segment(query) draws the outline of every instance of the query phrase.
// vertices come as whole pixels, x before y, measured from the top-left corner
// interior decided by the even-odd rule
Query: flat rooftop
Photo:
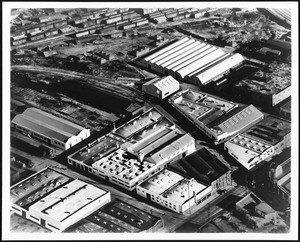
[[[269,145],[274,145],[283,140],[284,136],[285,136],[291,132],[291,123],[282,119],[276,117],[271,115],[268,115],[261,121],[243,133],[243,136],[250,138],[248,139],[253,139]]]
[[[137,233],[142,231],[147,230],[154,226],[161,219],[140,209],[126,202],[116,199],[105,205],[84,219],[75,224],[74,226],[70,227],[69,232],[100,232],[104,233],[115,232],[132,232]]]
[[[188,134],[186,134],[177,129],[174,124],[165,117],[157,110],[153,108],[131,120],[108,134],[88,144],[68,157],[76,162],[86,164],[103,173],[112,175],[114,179],[120,179],[123,181],[129,181],[143,175],[147,170],[165,160],[178,152],[183,147],[195,140]]]
[[[161,219],[140,209],[132,205],[117,199],[100,208],[101,211],[110,215],[115,218],[124,222],[131,226],[136,228],[141,231],[146,230],[154,226],[154,225]]]
[[[192,119],[201,123],[209,128],[214,133],[218,135],[226,132],[229,133],[233,133],[248,126],[251,123],[260,118],[263,114],[252,105],[244,106],[238,106],[238,104],[221,99],[206,93],[192,91],[187,89],[176,94],[172,96],[169,100],[172,103],[178,108]]]
[[[93,163],[92,167],[96,169],[105,170],[109,171],[112,175],[119,177],[126,180],[131,180],[139,176],[154,165],[154,164],[149,162],[145,160],[141,161],[137,160],[136,157],[130,154],[123,150],[119,149],[118,149],[110,155],[94,163]]]
[[[141,184],[139,186],[145,189],[163,196],[177,203],[181,203],[182,204],[189,200],[189,199],[194,193],[198,194],[207,188],[208,186],[198,183],[195,179],[190,180],[168,169],[165,169],[148,179]]]
[[[259,70],[255,72],[252,76],[235,84],[236,87],[244,87],[252,91],[258,92],[260,93],[269,95],[276,94],[285,89],[291,85],[291,64],[279,63],[275,61],[268,66],[268,69],[264,70]]]
[[[237,104],[216,97],[209,94],[198,91],[197,92],[190,90],[185,90],[174,95],[170,99],[176,106],[193,119],[198,121],[206,125],[212,122],[228,112],[236,108]]]
[[[82,209],[91,202],[98,199],[108,193],[101,189],[89,184],[79,180],[73,180],[56,190],[52,192],[35,203],[29,207],[29,211],[33,211],[46,214],[53,219],[61,222],[75,214]]]
[[[11,202],[20,206],[26,209],[32,204],[36,202],[43,197],[48,195],[55,189],[61,187],[69,182],[73,179],[63,174],[49,168],[48,168],[36,173],[11,187]]]
[[[126,141],[126,140],[120,137],[116,137],[110,134],[107,135],[102,137],[90,143],[86,146],[81,149],[70,156],[70,158],[74,159],[79,162],[81,162],[88,165],[91,165],[100,159],[104,156],[108,155],[114,151],[118,149],[118,148],[122,143]]]
[[[235,144],[239,145],[246,148],[248,151],[250,150],[254,152],[262,153],[265,150],[271,147],[270,145],[264,142],[260,142],[255,140],[256,139],[250,139],[254,136],[248,136],[243,134],[239,134],[241,135],[238,135],[229,141]]]

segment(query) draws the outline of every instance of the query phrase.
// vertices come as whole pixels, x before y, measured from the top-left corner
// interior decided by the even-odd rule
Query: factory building
[[[191,209],[196,206],[199,208],[210,202],[225,190],[231,186],[231,171],[214,155],[206,149],[202,149],[180,160],[173,162],[169,165],[168,169],[165,169],[142,183],[137,188],[137,193],[142,196],[147,198],[178,213],[183,213]]]
[[[110,193],[92,185],[86,183],[80,180],[69,177],[50,168],[45,168],[11,187],[11,210],[15,213],[40,225],[54,232],[61,232],[78,221],[92,213],[110,201]]]
[[[199,183],[194,179],[188,179],[168,169],[165,169],[145,181],[137,187],[137,193],[142,196],[161,205],[179,213],[182,213],[189,209],[196,204],[200,200],[205,197],[210,196],[211,191],[211,187]]]
[[[197,92],[186,89],[175,94],[169,99],[169,103],[178,111],[197,127],[201,131],[213,140],[216,145],[229,139],[235,135],[247,129],[263,119],[263,114],[252,105],[245,106],[241,106],[235,103],[225,100],[219,98],[203,92],[197,91]]]
[[[142,89],[144,92],[150,95],[158,98],[163,99],[168,96],[176,92],[180,89],[179,82],[175,80],[172,76],[165,76],[167,77],[159,78],[155,78],[143,84]]]
[[[291,123],[285,120],[284,120],[271,115],[267,116],[261,121],[249,129],[228,141],[224,144],[225,150],[232,156],[241,164],[249,170],[253,168],[262,161],[282,152],[286,148],[291,146]]]
[[[171,75],[178,80],[185,80],[200,86],[205,85],[222,77],[231,71],[230,70],[242,65],[244,58],[239,54],[230,54],[217,47],[195,39],[191,37],[184,37],[167,45],[161,49],[151,54],[150,54],[140,61],[141,65],[154,71],[161,74],[167,75],[167,74]]]
[[[44,141],[65,150],[75,145],[84,139],[90,136],[90,130],[68,121],[57,117],[53,115],[38,109],[34,108],[28,108],[21,114],[17,114],[11,122],[12,127],[16,128],[16,129],[33,137]]]
[[[124,188],[128,190],[134,190],[136,186],[152,175],[163,169],[171,162],[186,156],[195,151],[195,140],[188,134],[186,134],[177,129],[173,123],[165,117],[156,109],[152,108],[146,112],[134,118],[108,134],[90,143],[76,152],[68,156],[68,164],[93,174]]]
[[[66,232],[77,232],[81,233],[86,232],[90,233],[93,232],[101,233],[120,232],[128,233],[155,232],[164,226],[163,222],[160,218],[148,213],[144,210],[137,207],[131,204],[125,202],[118,199],[116,199],[105,205],[84,219],[80,221]]]

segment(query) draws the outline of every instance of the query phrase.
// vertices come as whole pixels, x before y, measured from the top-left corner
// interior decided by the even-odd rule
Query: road
[[[67,78],[79,79],[92,86],[102,91],[107,92],[111,94],[116,95],[131,101],[136,101],[136,99],[140,99],[142,95],[138,90],[125,86],[121,84],[116,84],[116,81],[112,79],[92,76],[92,75],[81,73],[74,71],[67,70],[56,68],[44,67],[40,66],[24,65],[11,65],[11,71],[15,70],[16,71],[26,71],[46,74],[53,75],[61,76]]]

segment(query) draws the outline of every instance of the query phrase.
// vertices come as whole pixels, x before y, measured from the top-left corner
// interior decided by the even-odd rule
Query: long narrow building
[[[23,113],[15,116],[11,122],[12,127],[34,138],[39,139],[46,142],[63,149],[68,149],[83,140],[90,136],[90,130],[78,125],[48,113],[36,108],[27,108]]]

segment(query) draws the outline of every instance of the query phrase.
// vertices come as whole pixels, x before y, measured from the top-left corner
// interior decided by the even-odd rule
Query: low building
[[[46,57],[46,58],[54,55],[58,53],[57,52],[56,50],[50,50],[48,51],[44,51],[42,52],[44,57]]]
[[[240,105],[200,91],[192,91],[187,89],[176,93],[169,99],[169,103],[200,130],[209,137],[217,144],[224,142],[235,135],[244,131],[263,119],[263,113],[262,113],[252,105],[244,106]]]
[[[273,191],[274,191],[281,197],[289,202],[290,202],[291,196],[290,185],[291,187],[291,153],[290,149],[286,149],[279,155],[273,158],[269,170],[269,177],[272,187]]]
[[[258,228],[262,227],[266,224],[273,222],[277,225],[281,225],[285,227],[287,227],[283,220],[273,208],[263,201],[253,193],[251,192],[239,201],[236,204],[236,210],[242,214],[246,219],[248,223],[252,225],[253,228]]]
[[[68,121],[57,117],[51,114],[45,112],[41,110],[34,108],[27,108],[23,113],[16,116],[14,118],[11,122],[12,127],[16,128],[16,129],[33,137],[41,140],[63,149],[68,149],[83,140],[90,136],[90,130]]]
[[[10,191],[11,195],[11,210],[15,213],[40,225],[54,232],[61,232],[84,217],[92,213],[110,201],[110,193],[106,191],[77,179],[74,179],[50,168],[45,168],[11,187]]]
[[[255,125],[244,132],[239,134],[224,144],[224,147],[226,151],[248,170],[253,168],[261,162],[267,159],[269,159],[276,154],[280,154],[284,149],[291,146],[291,123],[285,120],[278,118],[274,116],[268,115],[261,121]]]
[[[126,108],[125,112],[124,110],[124,114],[129,117],[133,117],[143,113],[147,110],[146,109],[144,105],[141,105],[137,103],[132,103],[128,108]]]
[[[155,78],[144,84],[143,83],[142,89],[144,92],[150,95],[158,98],[163,99],[172,94],[176,92],[180,89],[179,82],[175,80],[172,76],[168,76],[160,78]]]
[[[68,156],[68,164],[93,174],[124,188],[128,190],[135,190],[136,186],[152,175],[158,172],[171,162],[189,154],[195,151],[195,140],[189,135],[178,130],[172,122],[165,117],[156,109],[152,108],[146,112],[134,118],[108,134],[95,140],[74,153]]]

